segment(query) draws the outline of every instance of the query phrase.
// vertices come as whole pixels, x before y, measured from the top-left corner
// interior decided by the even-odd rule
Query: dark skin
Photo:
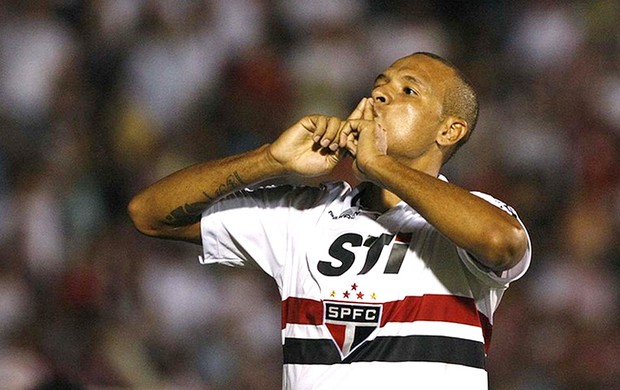
[[[440,62],[420,53],[397,60],[378,77],[370,98],[364,98],[347,120],[317,115],[305,117],[284,132],[272,143],[242,154],[216,161],[199,163],[172,174],[145,189],[132,200],[128,211],[138,231],[151,236],[200,243],[200,213],[216,200],[232,192],[269,179],[294,175],[312,177],[330,173],[346,154],[353,156],[352,168],[357,177],[365,183],[361,202],[368,208],[383,212],[403,201],[410,205],[441,233],[473,255],[483,267],[498,272],[514,267],[527,251],[527,235],[515,218],[457,186],[436,178],[448,152],[469,130],[467,122],[461,118],[442,116],[443,98],[447,89],[454,85],[455,71]]]

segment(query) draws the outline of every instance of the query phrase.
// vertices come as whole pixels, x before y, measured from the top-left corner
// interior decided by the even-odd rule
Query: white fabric
[[[477,322],[476,310],[492,321],[492,315],[509,283],[521,277],[530,265],[530,248],[517,266],[500,276],[478,267],[472,257],[445,238],[404,202],[383,214],[363,210],[355,200],[358,191],[345,183],[331,183],[321,188],[281,186],[239,192],[217,203],[204,213],[202,218],[203,262],[240,266],[259,267],[276,280],[284,305],[307,304],[315,309],[288,309],[282,334],[285,351],[292,342],[324,341],[338,349],[343,361],[316,364],[284,364],[284,389],[326,389],[341,388],[374,389],[378,387],[394,389],[418,386],[426,389],[487,388],[486,371],[480,367],[433,361],[396,361],[380,357],[370,362],[357,360],[354,353],[383,340],[399,342],[410,337],[437,337],[441,340],[482,344],[484,324]],[[326,304],[342,305],[348,315],[357,309],[359,317],[375,318],[377,313],[364,310],[379,310],[380,323],[363,323],[373,331],[365,335],[361,343],[352,341],[360,323],[352,322],[340,328],[345,336],[340,340],[334,327],[344,322],[328,318]],[[513,210],[486,194],[475,194],[516,216]],[[433,304],[435,299],[451,301],[447,314]],[[471,302],[471,308],[460,314],[461,302]],[[353,361],[344,361],[349,356]]]

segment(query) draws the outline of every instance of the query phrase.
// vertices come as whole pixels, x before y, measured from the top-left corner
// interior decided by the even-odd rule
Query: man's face
[[[396,157],[411,160],[418,158],[427,152],[435,143],[442,119],[442,104],[446,89],[453,76],[453,71],[442,63],[427,56],[418,54],[400,59],[393,64],[377,77],[372,93],[372,97],[374,102],[375,120],[386,130],[388,138],[388,153]]]

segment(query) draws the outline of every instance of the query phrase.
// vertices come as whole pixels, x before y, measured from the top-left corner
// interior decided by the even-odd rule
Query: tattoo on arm
[[[206,200],[193,203],[187,203],[172,210],[169,215],[166,216],[166,220],[169,225],[174,227],[178,227],[190,225],[196,223],[200,220],[202,212],[219,198],[234,191],[245,184],[236,170],[235,172],[228,176],[225,183],[220,184],[216,191],[214,196],[209,195],[208,193],[203,191],[203,194]]]

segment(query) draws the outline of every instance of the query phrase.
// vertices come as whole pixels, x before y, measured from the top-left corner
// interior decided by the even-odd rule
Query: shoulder
[[[503,201],[498,199],[491,195],[478,191],[470,191],[471,194],[483,199],[501,209],[514,217],[518,217],[516,210]]]
[[[349,184],[345,182],[328,182],[318,186],[296,185],[289,184],[267,185],[244,189],[231,194],[225,198],[217,202],[218,208],[241,207],[254,207],[258,206],[269,207],[293,207],[297,209],[305,209],[312,208],[318,205],[332,202],[345,197],[352,192]]]

